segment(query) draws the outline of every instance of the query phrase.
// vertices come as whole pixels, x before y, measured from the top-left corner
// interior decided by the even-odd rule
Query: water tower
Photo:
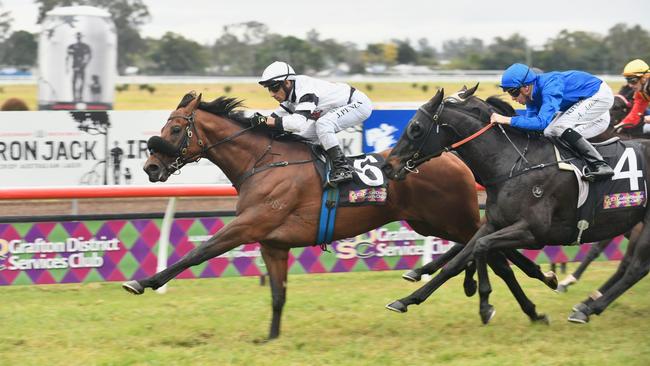
[[[47,13],[42,23],[42,28],[39,36],[38,59],[39,69],[38,90],[38,102],[40,110],[107,110],[113,108],[115,82],[117,71],[117,39],[115,26],[108,12],[99,8],[87,6],[57,7]]]

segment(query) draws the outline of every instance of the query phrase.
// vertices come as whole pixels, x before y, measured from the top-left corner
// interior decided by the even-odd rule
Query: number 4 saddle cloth
[[[388,178],[381,168],[385,160],[381,155],[373,153],[347,157],[348,162],[353,169],[353,181],[338,184],[339,194],[338,206],[374,205],[383,205],[386,203],[388,191]],[[322,180],[323,186],[327,185],[327,175],[326,171],[329,171],[330,162],[326,160],[326,154],[320,154],[314,151],[316,158],[316,167]]]
[[[620,217],[619,212],[625,210],[630,214],[641,213],[645,210],[647,202],[647,187],[645,175],[646,163],[645,159],[641,152],[643,147],[639,143],[632,141],[622,141],[617,138],[601,143],[593,144],[601,154],[606,162],[614,169],[615,173],[610,179],[596,182],[587,182],[581,178],[585,163],[578,159],[572,160],[573,169],[578,177],[579,192],[577,221],[579,230],[584,231],[598,226],[611,224],[614,217]],[[572,157],[568,151],[558,146],[561,156],[565,158]]]

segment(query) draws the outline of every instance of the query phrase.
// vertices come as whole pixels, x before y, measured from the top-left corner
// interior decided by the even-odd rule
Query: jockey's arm
[[[627,128],[631,128],[639,124],[641,121],[646,109],[648,106],[648,102],[643,97],[640,92],[635,92],[634,97],[633,107],[628,114],[621,122],[622,127]]]

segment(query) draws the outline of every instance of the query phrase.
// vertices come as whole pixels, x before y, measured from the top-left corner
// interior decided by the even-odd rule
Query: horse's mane
[[[505,116],[511,117],[516,115],[514,108],[507,102],[497,96],[490,96],[484,101],[488,104],[494,108],[496,112]]]
[[[197,108],[215,115],[227,118],[235,122],[245,128],[250,126],[250,118],[246,117],[243,110],[235,110],[238,108],[245,108],[243,100],[230,97],[221,96],[214,100],[209,102],[201,101]],[[259,131],[264,133],[275,139],[286,141],[293,141],[304,142],[308,140],[300,136],[289,133],[278,133],[278,131],[265,125],[255,127],[255,131]],[[188,92],[182,99],[176,109],[186,107],[190,102],[196,98],[196,92]]]

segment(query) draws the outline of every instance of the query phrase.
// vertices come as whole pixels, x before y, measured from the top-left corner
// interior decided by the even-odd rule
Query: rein
[[[252,130],[255,126],[247,127],[231,135],[208,146],[205,145],[199,135],[195,123],[195,110],[189,115],[171,115],[167,121],[179,118],[186,120],[188,123],[183,139],[175,150],[176,160],[167,166],[168,171],[180,173],[180,169],[188,163],[193,162],[198,162],[210,150],[222,144],[232,141],[238,137]],[[278,155],[271,152],[272,145],[275,140],[271,139],[271,141],[263,153],[255,162],[252,169],[246,172],[236,180],[233,186],[238,189],[246,179],[256,174],[272,168],[311,163],[315,159],[309,159],[294,161],[283,161],[271,163],[261,167],[256,166],[269,154]],[[187,152],[194,133],[197,137],[197,144],[202,148],[200,152],[188,157],[184,156]]]
[[[419,157],[420,152],[430,135],[434,125],[438,128],[441,127],[447,127],[452,129],[456,135],[460,134],[450,125],[437,122],[445,104],[443,100],[433,115],[421,107],[418,110],[429,118],[432,122],[423,141],[410,159],[406,161],[404,169],[413,173],[419,173],[417,166],[422,163],[434,157],[438,156],[443,152],[449,152],[455,150],[461,146],[477,138],[486,132],[497,123],[491,122],[472,134],[454,143],[424,157]],[[520,169],[515,171],[516,167],[523,161],[527,165],[531,165],[525,156],[528,149],[528,143],[522,152],[510,138],[501,124],[498,124],[500,130],[519,156],[508,174],[502,175],[490,180],[483,180],[483,186],[493,185],[527,173],[531,171],[557,165],[575,160],[575,157],[547,163],[542,163]],[[530,141],[530,136],[528,135],[528,141]]]
[[[175,161],[170,164],[167,169],[173,172],[180,171],[180,169],[188,163],[193,162],[198,162],[210,150],[222,144],[229,142],[242,135],[254,128],[253,126],[245,128],[217,142],[206,147],[199,135],[195,123],[195,110],[189,115],[171,115],[167,121],[179,118],[186,120],[188,124],[186,128],[186,132],[175,153],[176,157]],[[197,138],[197,144],[202,148],[200,152],[188,157],[183,156],[188,153],[187,152],[193,134],[196,134]]]
[[[417,165],[429,160],[434,157],[439,155],[443,152],[450,152],[467,143],[475,139],[487,131],[495,125],[495,123],[490,123],[471,135],[457,142],[443,148],[435,152],[422,157],[419,157],[422,148],[430,135],[434,125],[438,128],[441,126],[452,128],[457,135],[458,134],[454,128],[447,124],[439,124],[437,121],[444,107],[444,101],[442,101],[433,115],[421,107],[418,110],[433,121],[427,132],[427,134],[418,148],[418,149],[409,160],[408,159],[405,165],[405,169],[410,172],[418,173]]]

